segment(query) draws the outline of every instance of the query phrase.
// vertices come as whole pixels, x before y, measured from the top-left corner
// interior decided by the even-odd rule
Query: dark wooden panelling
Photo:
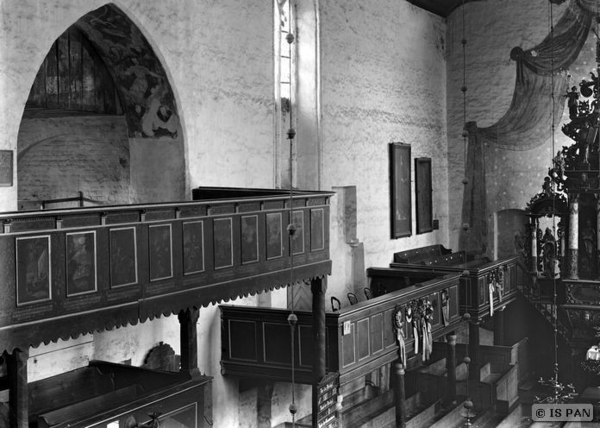
[[[267,323],[263,323],[264,339],[264,347],[265,351],[264,360],[267,363],[291,365],[291,344],[289,338],[291,337],[289,324],[283,323]],[[281,339],[287,338],[289,339],[286,341]],[[272,340],[277,338],[280,340]]]
[[[252,321],[229,320],[229,350],[231,359],[253,361],[257,361],[257,346],[258,344],[256,330],[256,323]]]
[[[371,352],[374,354],[382,350],[383,349],[384,339],[383,314],[379,313],[371,317],[370,321],[371,333],[370,331],[371,347]]]
[[[346,367],[356,362],[355,347],[355,337],[356,331],[355,326],[356,325],[352,324],[350,333],[342,336],[342,366]]]
[[[34,346],[42,342],[132,323],[179,311],[193,305],[197,307],[303,281],[330,274],[331,270],[327,241],[323,251],[294,256],[294,271],[290,273],[289,246],[284,242],[281,256],[271,260],[266,259],[266,213],[261,211],[212,217],[203,215],[183,218],[177,214],[183,212],[204,214],[213,201],[194,201],[190,202],[112,207],[89,207],[31,212],[2,213],[1,217],[0,240],[3,256],[0,260],[0,277],[4,299],[0,300],[0,342],[10,351],[16,347]],[[16,239],[51,236],[49,249],[52,274],[49,299],[28,299],[25,305],[17,306],[16,292],[17,288]],[[95,262],[88,265],[97,269],[97,287],[90,281],[80,290],[69,276],[75,273],[68,261],[76,236],[91,236],[95,233]],[[257,228],[254,238],[258,240],[258,261],[242,264],[242,216],[254,218]],[[213,220],[227,223],[226,232],[230,238],[227,254],[233,253],[233,261],[227,256],[228,267],[214,264]],[[313,350],[304,346],[303,361],[309,361]],[[156,213],[168,220],[147,222]],[[287,211],[271,212],[286,218]],[[324,206],[324,216],[329,217],[329,206]],[[306,233],[306,245],[310,247],[310,234]],[[37,322],[35,329],[24,323]],[[296,290],[309,289],[296,284]],[[252,206],[263,208],[265,204],[259,203]],[[309,209],[303,207],[302,211],[308,216]],[[70,239],[70,251],[64,244]],[[311,192],[302,196],[310,200]],[[227,205],[234,206],[237,202],[233,200]]]
[[[369,356],[370,354],[370,342],[369,338],[370,334],[369,318],[356,321],[357,329],[358,357],[359,361]]]
[[[432,293],[429,297],[433,307],[432,321],[431,323],[433,327],[437,326],[441,321],[441,302],[439,298],[440,293],[436,292]]]
[[[164,224],[150,225],[148,229],[149,242],[148,246],[149,252],[149,275],[150,281],[154,281],[173,277],[173,250],[172,223]]]
[[[458,314],[459,306],[458,291],[458,287],[450,287],[449,292],[450,301],[449,302],[449,315],[451,318],[457,315]]]
[[[298,334],[300,339],[300,343],[298,344],[300,357],[299,366],[303,367],[312,368],[313,358],[314,353],[313,340],[313,333],[312,326],[300,325],[298,327]]]
[[[394,309],[387,309],[383,314],[383,326],[382,330],[384,331],[384,342],[386,350],[390,346],[392,346],[396,344],[395,334],[392,321],[393,317]],[[404,307],[402,306],[399,308],[404,312]]]

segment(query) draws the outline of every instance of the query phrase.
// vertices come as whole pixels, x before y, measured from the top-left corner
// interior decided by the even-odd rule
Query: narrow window
[[[294,9],[292,0],[274,0],[275,4],[275,93],[276,107],[275,128],[276,186],[288,188],[290,184],[290,142],[287,135],[288,130],[295,127],[294,119],[295,97],[295,38]],[[295,147],[291,156],[295,164]],[[292,43],[288,41],[293,36]]]

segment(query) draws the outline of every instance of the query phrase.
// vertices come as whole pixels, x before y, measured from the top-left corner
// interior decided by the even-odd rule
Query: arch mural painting
[[[179,128],[179,118],[173,92],[164,69],[149,43],[139,29],[123,12],[113,5],[106,5],[86,15],[77,22],[76,27],[84,32],[108,66],[111,73],[125,112],[128,128],[129,137],[136,138],[171,137],[176,139]]]

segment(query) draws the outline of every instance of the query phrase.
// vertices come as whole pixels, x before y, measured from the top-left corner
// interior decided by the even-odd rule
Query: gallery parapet
[[[0,214],[3,229],[0,235],[0,276],[3,299],[0,303],[0,341],[9,352],[16,348],[129,324],[163,315],[175,314],[192,306],[198,307],[286,286],[290,283],[328,275],[332,272],[329,256],[329,200],[333,192],[292,191],[261,189],[206,188],[195,192],[194,196],[201,199],[191,201],[4,213]],[[290,220],[290,202],[293,202],[292,219],[300,233],[289,239],[285,232]]]

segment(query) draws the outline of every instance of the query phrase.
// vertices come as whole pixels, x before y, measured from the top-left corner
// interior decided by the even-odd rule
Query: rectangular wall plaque
[[[13,187],[13,150],[0,150],[0,187]]]
[[[394,239],[412,235],[411,178],[411,149],[410,145],[399,143],[390,143],[389,147],[390,153],[391,217],[391,238]]]
[[[431,158],[417,158],[415,161],[415,175],[416,207],[416,220],[417,234],[429,232],[433,230],[433,217],[432,202],[433,198],[432,183],[432,167]]]

